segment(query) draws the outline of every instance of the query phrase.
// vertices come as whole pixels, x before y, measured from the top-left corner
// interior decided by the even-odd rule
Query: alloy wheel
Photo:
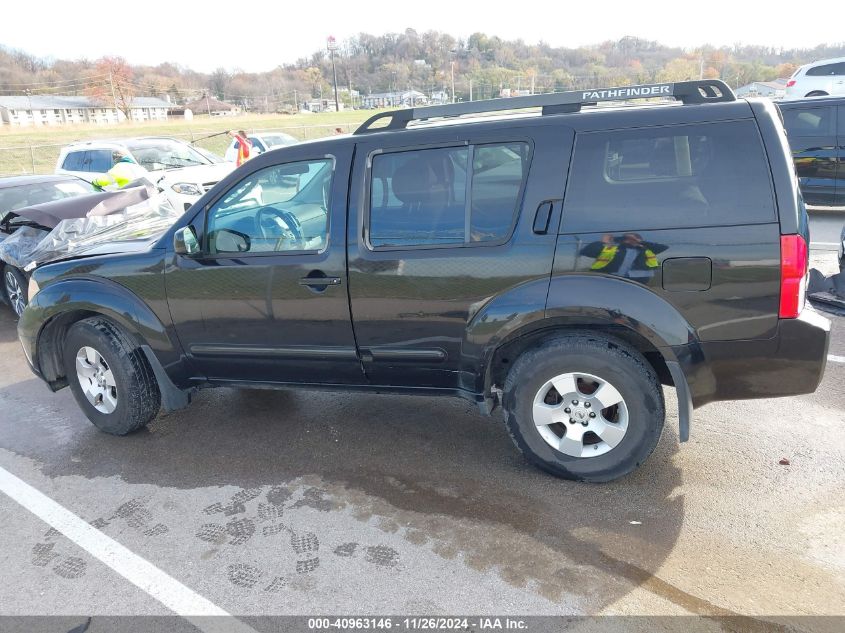
[[[623,397],[613,385],[604,379],[587,373],[572,372],[558,375],[547,381],[536,393],[533,404],[533,419],[538,432],[553,449],[572,457],[585,458],[600,456],[614,449],[622,440],[627,432],[629,419],[627,406]]]
[[[101,413],[109,414],[113,412],[117,405],[117,396],[116,383],[113,373],[100,353],[91,347],[83,346],[76,355],[76,368],[79,384],[88,401]]]

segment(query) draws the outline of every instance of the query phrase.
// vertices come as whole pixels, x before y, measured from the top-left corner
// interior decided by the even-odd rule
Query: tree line
[[[799,65],[823,58],[845,56],[845,42],[802,49],[741,45],[716,47],[705,44],[693,50],[665,46],[658,42],[632,37],[574,48],[504,39],[476,32],[464,40],[439,31],[418,32],[410,28],[403,32],[377,35],[362,33],[341,42],[335,56],[340,93],[347,105],[356,95],[412,89],[428,94],[441,89],[451,96],[453,84],[456,99],[482,99],[498,96],[503,89],[539,92],[702,78],[721,78],[734,88],[748,83],[790,76]],[[328,52],[321,49],[307,56],[264,72],[250,72],[221,68],[205,74],[172,62],[152,66],[131,65],[119,57],[96,60],[43,60],[22,51],[0,47],[0,94],[86,94],[106,101],[119,94],[122,100],[138,96],[167,96],[176,104],[207,95],[254,110],[275,111],[290,109],[312,98],[331,95],[332,70]]]

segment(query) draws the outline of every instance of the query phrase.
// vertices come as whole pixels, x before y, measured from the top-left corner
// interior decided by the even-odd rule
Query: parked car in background
[[[102,141],[87,141],[75,143],[62,148],[55,169],[56,174],[71,174],[87,180],[92,180],[106,174],[123,154],[128,154],[151,174],[149,179],[161,187],[168,187],[175,195],[174,199],[185,209],[189,207],[235,167],[229,162],[216,164],[205,153],[182,141],[165,137],[143,137]]]
[[[264,153],[272,149],[292,145],[300,141],[294,137],[284,133],[274,132],[272,133],[261,133],[251,134],[247,136],[257,154]],[[236,162],[239,143],[237,140],[232,140],[225,153],[224,157],[226,161],[232,162]]]
[[[14,215],[14,211],[34,205],[80,196],[93,193],[90,183],[73,176],[35,175],[0,178],[0,242],[12,233],[11,220]],[[3,283],[0,299],[10,304],[18,315],[26,304],[26,278],[22,272],[0,261]]]
[[[820,207],[845,207],[845,96],[779,102],[803,197],[808,205]]]
[[[845,57],[817,61],[800,67],[790,78],[786,86],[785,95],[787,99],[798,99],[806,97],[845,95]]]
[[[144,427],[160,410],[187,407],[192,390],[210,386],[312,388],[461,396],[489,414],[500,405],[513,442],[532,463],[551,473],[576,480],[607,481],[626,475],[645,461],[658,443],[666,417],[663,384],[675,387],[680,440],[687,441],[693,409],[711,402],[812,393],[819,385],[826,363],[831,324],[805,304],[810,232],[779,113],[768,99],[738,100],[722,81],[709,80],[519,97],[399,110],[377,114],[352,133],[288,147],[253,158],[218,184],[153,243],[128,254],[74,258],[40,265],[30,279],[31,302],[19,320],[18,333],[29,365],[54,391],[69,385],[84,414],[102,431],[123,436]],[[581,108],[596,102],[672,95],[682,106]],[[535,116],[503,116],[501,111],[533,107]]]

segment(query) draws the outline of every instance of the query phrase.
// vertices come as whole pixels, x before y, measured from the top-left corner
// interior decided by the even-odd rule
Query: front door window
[[[207,252],[211,255],[231,253],[269,254],[292,251],[320,252],[327,246],[328,216],[333,169],[333,161],[329,158],[271,166],[248,175],[212,206],[208,213],[207,228]]]

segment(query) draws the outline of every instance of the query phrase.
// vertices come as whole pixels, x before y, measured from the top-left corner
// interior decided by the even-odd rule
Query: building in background
[[[112,106],[104,105],[84,96],[52,96],[21,95],[17,96],[0,96],[0,124],[17,126],[79,124],[88,123],[103,124],[118,123],[126,119],[125,114]],[[150,97],[135,97],[130,108],[130,119],[134,121],[166,120],[169,103],[162,99]]]
[[[371,94],[361,97],[362,105],[366,108],[405,107],[411,107],[428,105],[429,101],[424,93],[414,90],[396,92],[380,93]]]
[[[336,111],[336,105],[334,99],[323,98],[323,99],[316,98],[303,102],[301,105],[301,110],[308,112],[318,113],[319,112],[332,112]],[[339,106],[342,112],[345,108],[344,103],[340,101]]]
[[[202,97],[187,103],[183,106],[185,110],[190,110],[196,115],[227,116],[239,115],[242,111],[242,107],[221,101],[211,96],[206,95]]]
[[[753,82],[736,89],[735,93],[737,97],[752,97],[759,96],[768,97],[774,99],[780,99],[784,97],[786,88],[787,79],[777,79],[773,81],[767,81]]]

